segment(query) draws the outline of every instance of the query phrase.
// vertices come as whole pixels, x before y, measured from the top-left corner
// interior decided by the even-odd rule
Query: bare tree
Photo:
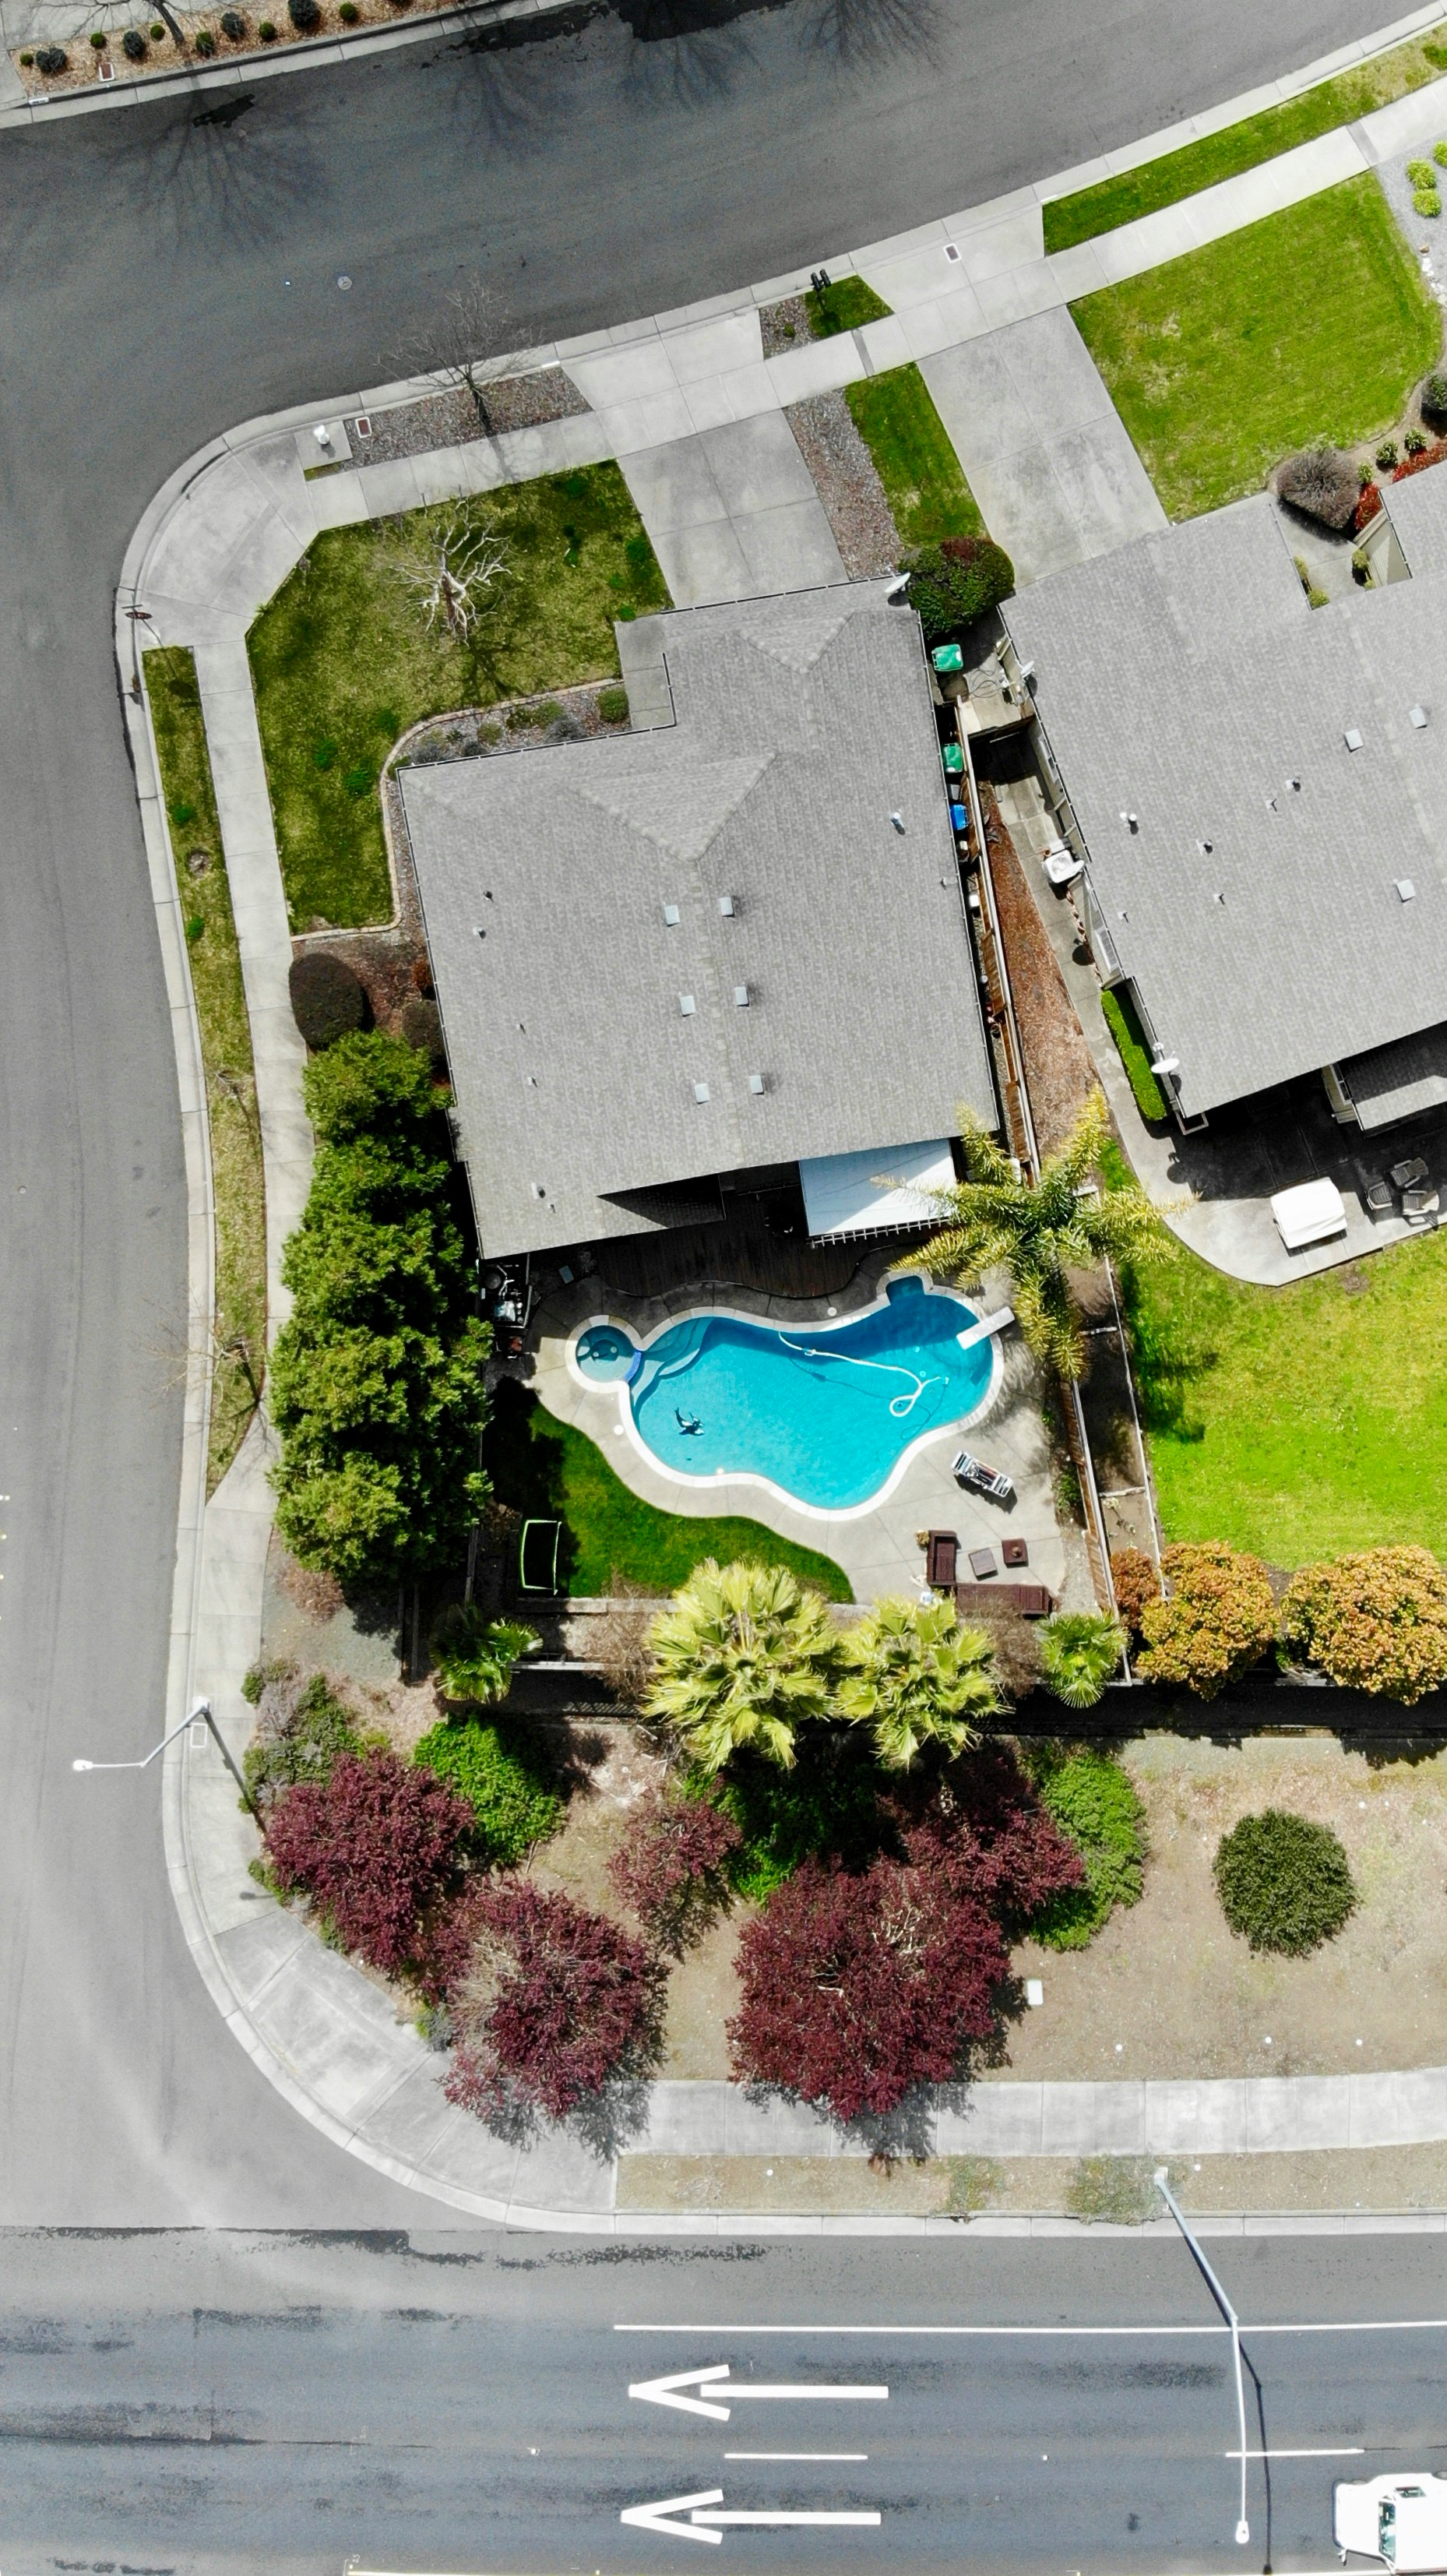
[[[483,433],[491,438],[496,432],[488,402],[486,370],[502,350],[507,316],[497,296],[483,281],[475,278],[448,295],[429,322],[419,330],[404,352],[405,362],[415,371],[433,375],[454,390],[467,393]]]
[[[411,512],[394,523],[390,549],[392,568],[400,582],[421,604],[429,631],[441,624],[455,640],[466,640],[497,576],[506,568],[507,556],[491,521],[448,504]]]

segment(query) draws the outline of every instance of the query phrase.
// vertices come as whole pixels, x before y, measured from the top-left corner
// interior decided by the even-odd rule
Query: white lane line
[[[1231,2330],[1219,2321],[1198,2324],[1054,2325],[918,2325],[895,2323],[836,2325],[813,2324],[795,2325],[744,2323],[675,2324],[616,2321],[612,2330],[624,2334],[681,2335],[713,2339],[748,2336],[889,2336],[927,2338],[1152,2338],[1222,2336]],[[1447,2318],[1262,2323],[1240,2322],[1242,2336],[1416,2332],[1447,2332]]]
[[[725,2461],[802,2462],[866,2462],[869,2455],[861,2453],[760,2451],[726,2451],[723,2456]]]
[[[1229,2460],[1240,2460],[1243,2456],[1249,2460],[1356,2457],[1365,2456],[1365,2446],[1341,2446],[1329,2448],[1289,2448],[1245,2451],[1244,2455],[1239,2451],[1229,2451],[1222,2455]]]

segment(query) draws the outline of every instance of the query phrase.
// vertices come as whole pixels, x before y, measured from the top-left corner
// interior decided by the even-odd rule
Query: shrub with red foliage
[[[463,2036],[445,2087],[449,2099],[485,2117],[515,2091],[557,2120],[617,2073],[640,2071],[655,2046],[661,1988],[658,1966],[646,1946],[609,1919],[521,1878],[486,1881],[469,1900],[478,1935],[469,1976],[451,1989],[450,2004]]]
[[[1392,479],[1397,482],[1437,464],[1447,457],[1447,441],[1440,440],[1424,448],[1419,454],[1406,456],[1393,470]]]
[[[863,1873],[808,1861],[770,1898],[764,1914],[746,1928],[738,1951],[743,2007],[727,2028],[736,2075],[827,2103],[840,2119],[891,2112],[919,2084],[948,2081],[959,2073],[970,2043],[988,2037],[995,2025],[995,1991],[1008,1973],[1005,1926],[1022,1925],[1053,1895],[1083,1882],[1081,1855],[1048,1817],[1009,1751],[990,1747],[953,1766],[942,1781],[891,1802],[904,1856],[877,1858]]]
[[[609,1877],[618,1895],[638,1916],[652,1944],[681,1957],[688,1945],[730,1901],[724,1864],[743,1839],[735,1820],[701,1799],[657,1797],[641,1807],[630,1821],[627,1840],[609,1862]]]
[[[265,1821],[268,1856],[283,1888],[306,1891],[327,1912],[341,1942],[384,1973],[405,1969],[418,1945],[421,1919],[458,1870],[462,1845],[473,1824],[472,1809],[426,1771],[381,1748],[363,1755],[342,1754],[325,1782],[297,1783],[274,1802]]]
[[[1355,510],[1353,524],[1355,532],[1360,534],[1380,512],[1384,506],[1380,489],[1374,482],[1362,488]]]

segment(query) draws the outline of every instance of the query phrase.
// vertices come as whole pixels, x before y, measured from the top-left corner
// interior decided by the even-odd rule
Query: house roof
[[[868,583],[666,615],[626,630],[630,668],[662,660],[676,721],[652,731],[402,770],[400,776],[480,1235],[492,1253],[557,1247],[673,1222],[672,1185],[704,1176],[953,1131],[961,1100],[991,1124],[997,1117],[917,621]]]
[[[1092,890],[1124,972],[1134,980],[1163,1051],[1179,1060],[1178,1090],[1188,1116],[1336,1061],[1391,1045],[1441,1021],[1447,986],[1447,711],[1443,635],[1447,627],[1447,473],[1423,475],[1391,490],[1390,510],[1413,577],[1310,609],[1273,504],[1265,494],[1047,579],[1016,596],[1005,613],[1019,654],[1034,662],[1036,704],[1084,835]]]

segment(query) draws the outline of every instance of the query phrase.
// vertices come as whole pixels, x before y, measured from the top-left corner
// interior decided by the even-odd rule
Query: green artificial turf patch
[[[425,717],[618,675],[613,620],[669,605],[657,560],[616,465],[607,463],[461,500],[436,516],[489,527],[507,558],[465,637],[426,624],[424,607],[396,570],[397,519],[324,531],[254,624],[247,641],[292,929],[385,922],[392,910],[377,783],[381,765],[397,736]]]
[[[1044,205],[1044,251],[1054,253],[1161,209],[1357,119],[1440,76],[1447,67],[1446,24],[1363,65],[1161,157]]]
[[[484,1446],[485,1464],[497,1501],[525,1515],[560,1518],[564,1523],[561,1587],[574,1597],[610,1595],[620,1582],[658,1598],[675,1592],[702,1559],[785,1565],[832,1600],[850,1601],[854,1596],[845,1573],[825,1555],[797,1546],[746,1517],[697,1517],[667,1514],[642,1500],[617,1478],[594,1443],[546,1412],[529,1392],[506,1380],[496,1390]]]
[[[215,1332],[206,1489],[213,1492],[235,1456],[254,1412],[266,1354],[265,1186],[249,1021],[194,656],[187,647],[146,651],[143,666],[199,1027],[208,1106],[215,1222]]]
[[[1223,1539],[1288,1568],[1350,1550],[1410,1541],[1441,1552],[1447,1519],[1447,1379],[1440,1360],[1447,1329],[1447,1233],[1433,1233],[1275,1290],[1229,1279],[1184,1248],[1172,1264],[1122,1278],[1141,1404],[1165,1533],[1170,1540]]]
[[[1184,519],[1258,490],[1279,458],[1319,437],[1348,447],[1397,421],[1411,386],[1441,354],[1442,322],[1374,177],[1366,174],[1070,308],[1169,516]]]
[[[984,523],[919,367],[909,364],[848,385],[844,394],[853,420],[868,447],[885,490],[900,538],[909,545],[924,545],[946,537],[984,534]]]

